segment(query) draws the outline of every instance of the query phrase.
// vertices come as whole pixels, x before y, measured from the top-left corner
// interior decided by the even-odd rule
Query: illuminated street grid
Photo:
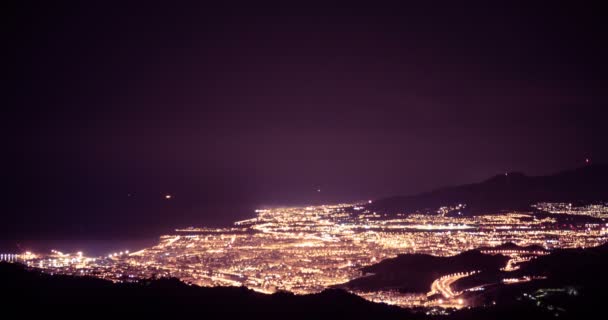
[[[29,266],[43,269],[47,272],[76,275],[89,275],[119,282],[136,281],[143,278],[176,277],[187,283],[203,286],[244,286],[260,292],[269,293],[284,290],[299,294],[315,293],[362,276],[360,268],[400,254],[423,253],[439,256],[451,256],[474,248],[496,246],[510,241],[520,246],[539,245],[548,250],[556,248],[591,247],[606,242],[608,230],[605,223],[581,224],[562,229],[552,217],[540,219],[532,213],[517,212],[497,215],[464,216],[457,213],[466,205],[439,208],[436,215],[409,214],[383,215],[368,211],[363,204],[344,204],[310,207],[277,208],[257,211],[257,216],[251,219],[236,222],[233,228],[199,228],[177,229],[175,234],[161,236],[158,245],[136,252],[119,252],[96,258],[84,257],[82,253],[68,254],[54,251],[47,255],[39,255],[28,252],[17,256]],[[434,282],[427,293],[404,294],[391,291],[367,292],[353,292],[367,299],[406,307],[419,306],[460,307],[467,304],[449,286],[454,281],[475,271],[463,270],[459,274],[445,275]],[[487,254],[504,254],[511,258],[503,270],[508,271],[516,270],[519,264],[547,252],[501,251],[496,250],[483,252]],[[547,211],[551,208],[566,208],[559,204],[538,204],[537,207]],[[605,212],[606,205],[587,207],[594,212]],[[438,292],[442,297],[429,298]]]

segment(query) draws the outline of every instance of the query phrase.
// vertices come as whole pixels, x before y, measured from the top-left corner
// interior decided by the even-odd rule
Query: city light
[[[128,250],[110,253],[106,259],[89,258],[79,252],[74,255],[54,250],[48,255],[24,254],[17,256],[28,264],[53,273],[84,274],[121,282],[158,277],[176,277],[187,283],[202,286],[245,286],[258,292],[269,293],[284,290],[299,294],[317,293],[334,285],[338,285],[363,276],[361,268],[401,254],[421,253],[444,257],[455,255],[467,250],[484,247],[482,254],[507,256],[508,260],[502,271],[509,272],[519,269],[520,265],[557,248],[593,247],[606,242],[608,233],[605,223],[590,223],[574,224],[564,228],[551,216],[537,216],[532,212],[514,212],[497,215],[464,216],[447,214],[467,208],[465,203],[438,208],[433,214],[409,213],[381,214],[367,208],[368,202],[363,203],[281,208],[256,210],[256,217],[236,222],[231,228],[188,228],[176,230],[174,234],[162,235],[157,245],[129,254]],[[452,285],[460,279],[476,274],[477,270],[463,270],[457,273],[441,275],[430,284],[427,292],[401,292],[393,290],[369,292],[350,290],[351,292],[371,301],[382,302],[403,307],[424,307],[463,308],[467,302],[462,296],[464,291],[484,290],[478,287],[457,291]],[[576,207],[571,204],[555,203],[539,203],[532,208],[551,214],[556,213],[604,218],[608,216],[608,205],[604,203]],[[535,245],[543,249],[528,250],[514,249],[490,249],[506,242],[512,242],[520,246]],[[539,279],[534,274],[525,278],[506,277],[502,283],[508,284]],[[12,256],[2,255],[0,259]]]

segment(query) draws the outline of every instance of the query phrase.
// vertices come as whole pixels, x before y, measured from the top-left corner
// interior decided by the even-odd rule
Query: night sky
[[[176,6],[172,3],[131,5],[101,1],[96,6],[86,1],[76,4],[29,4],[3,10],[9,25],[4,28],[5,100],[2,119],[4,190],[1,239],[49,238],[83,238],[154,235],[183,226],[219,225],[251,216],[257,206],[349,201],[420,192],[442,186],[479,181],[504,171],[520,171],[537,176],[580,166],[589,157],[594,163],[607,162],[608,43],[602,11],[588,4],[575,7],[483,7],[450,1],[451,5],[406,6],[290,7],[240,6],[231,1],[224,7]]]

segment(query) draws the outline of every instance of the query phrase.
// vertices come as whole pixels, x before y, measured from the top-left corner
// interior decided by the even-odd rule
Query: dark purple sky
[[[4,209],[3,237],[64,236],[104,236],[118,234],[154,234],[179,226],[223,223],[251,215],[251,208],[261,205],[332,202],[420,192],[440,186],[478,181],[505,170],[545,174],[581,165],[587,156],[595,162],[608,162],[606,126],[608,52],[604,17],[599,9],[588,5],[573,7],[483,7],[447,1],[450,5],[367,7],[251,7],[210,7],[154,5],[148,0],[139,6],[105,2],[93,7],[88,1],[73,5],[33,5],[8,10],[9,24],[5,38],[8,102],[3,113],[5,186],[9,189]],[[161,198],[168,192],[175,196],[169,202]]]

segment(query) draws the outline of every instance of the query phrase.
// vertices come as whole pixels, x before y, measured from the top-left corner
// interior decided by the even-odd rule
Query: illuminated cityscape
[[[91,312],[110,317],[133,312],[140,317],[255,319],[415,319],[419,320],[556,319],[592,319],[605,312],[608,281],[608,151],[606,133],[608,114],[608,55],[606,14],[601,3],[566,2],[526,3],[479,1],[357,1],[353,2],[163,1],[14,1],[5,11],[5,98],[3,102],[3,193],[0,241],[0,283],[4,293],[2,303],[29,317],[87,317]]]
[[[3,260],[16,260],[49,273],[92,276],[119,282],[131,282],[149,278],[174,277],[190,284],[201,286],[244,286],[263,293],[287,291],[299,294],[315,293],[366,275],[362,273],[361,268],[401,254],[420,253],[443,257],[453,256],[468,250],[479,248],[483,254],[493,255],[500,254],[510,258],[502,270],[508,272],[518,270],[521,264],[558,248],[585,248],[601,245],[608,240],[608,226],[605,222],[560,224],[557,215],[569,214],[584,215],[604,219],[608,208],[605,203],[578,207],[559,203],[539,203],[534,208],[556,214],[542,218],[534,211],[470,216],[459,214],[466,204],[439,208],[435,214],[405,213],[390,215],[373,212],[366,207],[372,201],[365,203],[265,209],[256,211],[257,215],[250,219],[238,221],[231,228],[189,228],[176,230],[174,234],[161,236],[158,245],[135,252],[126,251],[109,253],[103,257],[87,257],[82,252],[64,253],[55,250],[47,254],[25,252],[18,255],[0,255]],[[477,270],[463,270],[454,274],[445,274],[433,281],[426,292],[399,292],[391,290],[368,292],[357,290],[350,291],[372,301],[407,307],[429,307],[460,308],[468,304],[462,297],[462,291],[484,289],[474,288],[458,291],[450,286],[459,279],[475,274]],[[502,279],[505,284],[536,280],[535,275],[529,275],[524,278],[511,277]],[[522,247],[535,246],[533,250],[492,248],[506,243],[513,243]]]

